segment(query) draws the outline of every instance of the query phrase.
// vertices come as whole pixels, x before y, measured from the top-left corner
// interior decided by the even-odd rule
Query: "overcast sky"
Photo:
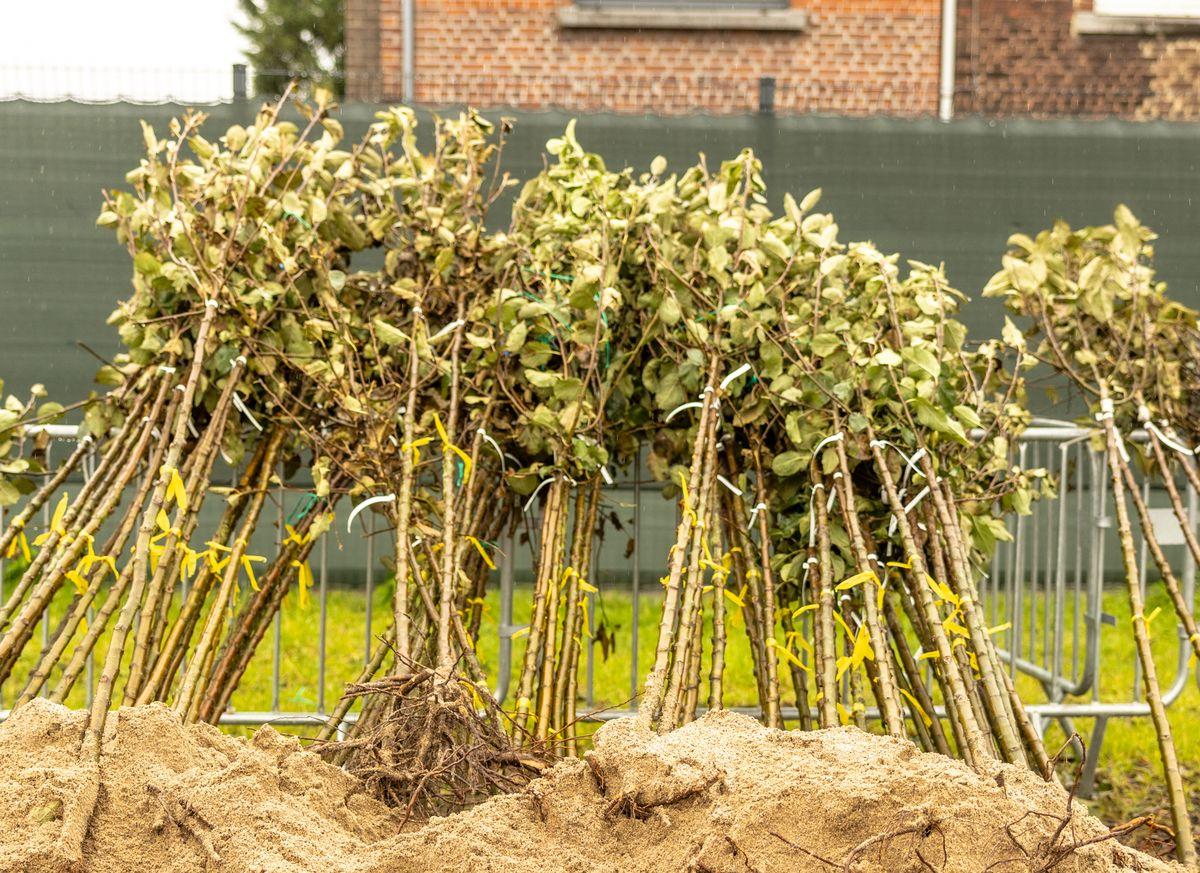
[[[169,97],[197,103],[230,98],[232,89],[231,65],[242,61],[242,40],[230,23],[238,8],[235,0],[5,0],[0,31],[0,98],[20,93],[40,100],[70,96],[92,100],[113,100],[119,97],[159,102]]]

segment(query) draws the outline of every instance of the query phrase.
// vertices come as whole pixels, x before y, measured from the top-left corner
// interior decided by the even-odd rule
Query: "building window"
[[[556,13],[559,26],[568,29],[613,29],[801,32],[808,27],[808,15],[805,9],[791,7],[789,0],[574,0],[572,5],[560,8]]]
[[[574,0],[577,6],[592,8],[619,9],[645,9],[649,8],[660,9],[696,8],[737,11],[749,8],[760,9],[776,9],[789,7],[789,0]]]
[[[1200,19],[1200,0],[1094,0],[1093,11],[1096,15],[1147,18]]]

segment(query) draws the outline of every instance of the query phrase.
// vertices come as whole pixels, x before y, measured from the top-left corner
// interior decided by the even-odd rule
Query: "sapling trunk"
[[[128,563],[111,587],[107,596],[89,624],[88,631],[72,652],[72,655],[49,698],[53,702],[64,703],[74,684],[87,665],[88,657],[95,647],[111,616],[116,610],[129,587],[132,577],[132,563]]]
[[[1137,557],[1125,500],[1125,480],[1121,473],[1121,456],[1109,405],[1107,417],[1102,414],[1108,464],[1131,611],[1133,633],[1142,670],[1143,691],[1156,732],[1176,840],[1176,853],[1179,860],[1188,867],[1196,867],[1197,859],[1187,807],[1186,796],[1170,725],[1161,696],[1140,586]],[[1107,394],[1102,393],[1102,406],[1108,401]]]
[[[176,674],[191,643],[192,636],[212,586],[217,577],[209,561],[204,561],[199,568],[196,580],[190,589],[177,617],[158,652],[149,678],[139,694],[137,704],[144,704],[156,699],[167,699]],[[268,440],[260,440],[238,482],[235,498],[227,505],[217,526],[211,541],[224,546],[248,505],[245,496],[258,476],[261,463],[268,446]]]
[[[811,473],[814,484],[808,512],[815,514],[816,550],[815,571],[810,571],[813,587],[813,602],[817,604],[815,627],[817,664],[814,669],[820,727],[825,728],[835,727],[839,723],[837,705],[840,696],[837,681],[834,611],[835,607],[832,574],[832,557],[826,510],[825,492],[818,468],[814,462]]]
[[[1172,602],[1179,620],[1196,657],[1200,659],[1200,634],[1193,613],[1182,594],[1179,582],[1158,541],[1149,509],[1142,497],[1130,466],[1121,458],[1121,471],[1137,514],[1143,539],[1154,562]]]
[[[384,635],[376,647],[370,659],[353,682],[347,685],[362,684],[368,682],[378,673],[388,653],[393,648],[396,631],[394,625]],[[326,720],[316,738],[317,742],[329,741],[339,729],[357,699],[344,693]]]
[[[744,504],[740,496],[722,488],[719,492],[722,526],[725,531],[730,559],[730,572],[736,593],[745,592],[741,613],[750,648],[752,668],[758,700],[765,700],[767,695],[765,646],[762,635],[762,610],[758,587],[751,584],[747,567],[747,552],[752,549],[752,540],[741,522],[747,516]],[[734,479],[732,449],[726,445],[725,460],[725,476]]]
[[[727,581],[727,572],[714,572],[712,582],[712,648],[709,684],[708,709],[713,710],[723,709],[723,682],[725,663],[726,634],[725,627],[725,593]],[[729,546],[725,537],[721,535],[721,527],[717,526],[719,552],[724,553]]]
[[[10,519],[0,536],[0,555],[6,554],[13,541],[35,515],[75,470],[92,449],[92,440],[90,436],[80,440],[72,453],[55,471],[52,477],[28,498],[21,510]],[[0,627],[4,624],[0,617]]]
[[[57,533],[52,533],[44,548],[24,576],[32,584],[34,578],[39,578],[38,584],[22,608],[21,612],[0,642],[0,681],[7,678],[21,650],[31,635],[44,610],[65,578],[68,570],[61,559],[55,564],[61,568],[38,577],[34,570],[40,572],[48,562],[41,559],[51,554],[57,542]],[[151,437],[151,427],[149,423],[142,431],[130,457],[122,467],[116,485],[106,497],[104,503],[83,526],[72,545],[68,547],[72,566],[77,561],[86,547],[88,540],[115,508],[125,486],[135,475],[141,458]],[[155,416],[162,407],[167,391],[167,383],[162,381],[153,409]],[[150,458],[152,465],[156,465],[163,455],[165,442],[160,439]],[[63,520],[64,529],[70,522],[71,514],[69,509]],[[136,503],[128,512],[136,513],[141,505]],[[174,406],[173,402],[168,405],[168,417]]]
[[[900,737],[905,736],[904,721],[900,713],[898,693],[888,651],[888,642],[880,622],[877,593],[881,593],[883,580],[874,575],[874,589],[869,581],[862,584],[864,618],[876,657],[875,668],[878,679],[878,700],[885,729],[890,735]],[[840,505],[845,527],[857,564],[858,573],[876,574],[876,568],[882,566],[875,557],[868,552],[862,533],[858,516],[855,492],[843,440],[833,442],[841,475],[836,481],[840,491]]]
[[[910,589],[924,616],[930,639],[938,653],[939,675],[944,678],[948,693],[947,698],[953,702],[953,708],[962,728],[964,744],[960,751],[967,763],[972,766],[992,756],[973,715],[969,697],[954,654],[947,638],[926,582],[927,573],[923,557],[916,543],[893,479],[872,428],[868,425],[867,433],[876,469],[881,481],[892,516],[895,520],[908,557]]]
[[[762,586],[762,623],[766,698],[764,702],[765,721],[768,727],[783,728],[783,722],[780,711],[780,693],[778,675],[778,659],[775,646],[767,643],[775,639],[776,611],[776,591],[770,556],[770,539],[767,512],[764,508],[757,515],[759,538],[758,547],[759,569]],[[761,448],[752,452],[755,474],[756,503],[761,506],[767,506],[766,477],[761,458]]]
[[[945,537],[949,572],[944,581],[953,584],[976,659],[982,688],[981,694],[992,731],[1005,759],[1011,763],[1026,763],[1024,750],[1010,717],[1007,696],[997,675],[997,668],[988,631],[977,604],[978,597],[965,544],[961,541],[959,520],[945,482],[935,475],[928,453],[920,461],[939,526],[938,531]]]
[[[566,480],[558,476],[550,484],[543,511],[533,602],[525,652],[519,680],[513,730],[524,726],[531,709],[535,678],[543,645],[542,639],[551,587],[558,585],[555,577],[560,535],[565,523],[568,490]]]
[[[697,444],[701,453],[702,462],[694,510],[689,510],[693,515],[689,539],[686,545],[686,566],[681,565],[682,599],[679,609],[679,621],[672,648],[671,664],[666,685],[663,691],[662,717],[658,725],[659,732],[667,732],[679,724],[688,664],[688,650],[692,642],[699,611],[701,587],[701,560],[706,529],[710,526],[709,511],[715,479],[716,431],[718,419],[716,402],[708,399],[710,392],[705,390],[703,403],[712,413],[704,421],[704,434],[698,434]]]
[[[190,453],[191,468],[187,473],[184,487],[189,500],[186,510],[180,507],[175,522],[166,536],[159,562],[145,598],[123,695],[123,705],[135,703],[145,676],[152,638],[159,623],[159,601],[171,599],[166,589],[173,586],[182,556],[179,546],[187,543],[196,525],[208,491],[207,486],[236,385],[245,365],[240,358],[231,367],[224,387],[204,432]]]
[[[692,448],[692,456],[685,498],[681,506],[681,517],[677,528],[675,542],[670,554],[665,593],[653,668],[647,678],[642,703],[639,709],[639,721],[648,726],[658,726],[662,715],[667,686],[674,629],[678,621],[680,590],[683,579],[689,544],[692,536],[705,461],[709,418],[716,416],[716,411],[706,399],[712,390],[706,390]],[[706,388],[711,389],[719,371],[719,357],[713,356],[709,361]]]

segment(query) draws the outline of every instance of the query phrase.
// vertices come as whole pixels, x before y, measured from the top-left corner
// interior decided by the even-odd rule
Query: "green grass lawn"
[[[580,712],[629,704],[631,675],[643,676],[652,664],[661,598],[646,585],[639,603],[639,649],[636,675],[631,664],[632,599],[628,589],[611,589],[596,598],[595,619],[610,629],[618,642],[606,658],[597,645],[594,651],[592,694],[580,703]],[[1157,751],[1154,732],[1147,718],[1110,720],[1100,760],[1099,789],[1094,808],[1110,821],[1123,820],[1162,804],[1156,781]],[[320,600],[315,594],[305,608],[289,597],[281,614],[278,703],[281,710],[314,710],[319,703],[317,668],[321,618]],[[345,683],[355,677],[362,667],[366,644],[364,591],[333,586],[327,597],[325,617],[327,648],[324,708],[333,708]],[[1104,595],[1104,610],[1115,618],[1116,627],[1105,627],[1101,640],[1101,700],[1130,701],[1134,678],[1132,636],[1129,632],[1129,608],[1123,592],[1115,588]],[[1200,774],[1200,692],[1190,677],[1181,696],[1170,709],[1180,759],[1191,772]],[[737,615],[733,615],[727,647],[725,683],[727,707],[755,704],[748,646]],[[237,711],[268,710],[272,708],[274,664],[272,638],[268,633],[232,702]],[[1152,586],[1146,613],[1161,605],[1162,613],[1151,627],[1160,677],[1165,688],[1175,676],[1175,646],[1170,603],[1161,591]],[[489,676],[495,677],[498,652],[498,593],[492,592],[487,601],[478,654]],[[391,585],[376,584],[372,598],[372,633],[383,633],[389,622]],[[5,705],[10,704],[34,659],[36,646],[29,646],[13,678],[4,687]],[[519,626],[528,622],[529,589],[517,588],[514,623]],[[1023,696],[1032,703],[1046,699],[1037,682],[1022,675],[1018,683]],[[1027,599],[1022,612],[1027,633],[1035,616],[1040,624],[1042,603]],[[1047,746],[1053,753],[1065,739],[1056,723],[1048,731]],[[512,688],[515,684],[524,643],[513,645]],[[85,690],[81,680],[68,701],[71,706],[84,706]],[[1039,623],[1033,653],[1035,660],[1045,656]],[[1193,807],[1200,806],[1200,779],[1191,779]],[[69,596],[65,591],[52,609],[52,621],[60,615]],[[581,659],[580,695],[586,694],[586,654]],[[1092,722],[1080,719],[1074,727],[1088,739]],[[303,736],[315,732],[311,727],[280,727]],[[1071,650],[1064,651],[1064,663],[1070,664]],[[1008,618],[1000,603],[1001,620]],[[1068,606],[1066,621],[1073,619]]]

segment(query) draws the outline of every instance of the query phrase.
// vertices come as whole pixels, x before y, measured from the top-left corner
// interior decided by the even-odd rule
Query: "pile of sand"
[[[772,731],[736,714],[714,713],[664,738],[641,730],[629,719],[602,727],[587,761],[564,761],[521,794],[497,798],[466,812],[400,832],[400,817],[362,793],[353,779],[268,728],[247,743],[204,725],[182,727],[165,707],[150,706],[122,710],[111,719],[102,762],[102,792],[85,847],[87,871],[377,871],[412,870],[731,871],[815,870],[1060,871],[1159,870],[1173,868],[1106,839],[1071,851],[1069,847],[1105,836],[1105,827],[1078,807],[1063,827],[1067,794],[1024,771],[1000,764],[987,776],[903,742],[844,728],[812,733]],[[38,700],[0,726],[0,870],[46,870],[61,831],[63,806],[70,805],[85,775],[75,760],[85,716]]]

